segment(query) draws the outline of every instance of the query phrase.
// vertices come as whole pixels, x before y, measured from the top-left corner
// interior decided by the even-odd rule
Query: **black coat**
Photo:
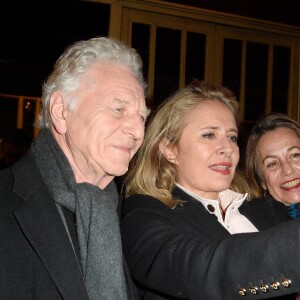
[[[0,298],[5,300],[50,299],[87,300],[88,296],[81,273],[63,223],[49,191],[42,178],[31,155],[27,154],[11,168],[0,171]],[[135,288],[132,284],[126,265],[124,267],[127,280],[129,299],[136,299]]]
[[[172,209],[150,196],[134,195],[124,201],[123,214],[121,225],[124,253],[133,277],[137,282],[142,299],[196,299],[211,300],[256,299],[270,298],[293,293],[300,289],[300,260],[297,255],[300,251],[300,225],[298,219],[281,223],[287,219],[286,208],[281,204],[270,199],[262,199],[244,203],[239,210],[248,217],[261,232],[257,233],[230,234],[218,221],[216,217],[207,212],[203,205],[181,190],[175,187],[174,193],[175,197],[185,201],[183,205]],[[289,287],[283,287],[282,282],[287,283],[286,279],[291,280]],[[245,289],[246,296],[239,296],[240,289]],[[278,290],[273,283],[280,282]],[[294,295],[290,298],[286,296],[282,299],[295,299]],[[249,289],[255,292],[257,287],[257,294],[253,295]],[[274,225],[273,229],[266,229]],[[262,292],[260,287],[266,291]]]

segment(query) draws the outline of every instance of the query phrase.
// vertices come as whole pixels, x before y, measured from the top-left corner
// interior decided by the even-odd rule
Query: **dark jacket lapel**
[[[34,249],[50,275],[57,288],[64,299],[89,299],[78,264],[63,224],[53,200],[37,169],[32,157],[28,154],[17,164],[13,167],[14,179],[14,192],[26,202],[15,211],[15,215],[28,241]]]
[[[172,192],[173,197],[176,199],[182,200],[183,202],[182,206],[178,205],[174,210],[181,218],[186,220],[187,224],[193,225],[195,227],[199,230],[207,233],[214,232],[214,237],[219,236],[221,239],[224,235],[228,235],[229,233],[218,221],[216,216],[208,212],[202,203],[192,197],[176,186]]]

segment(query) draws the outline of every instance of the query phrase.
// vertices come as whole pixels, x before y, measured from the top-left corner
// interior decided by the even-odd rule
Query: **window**
[[[155,1],[132,1],[112,4],[111,25],[110,31],[112,35],[121,39],[136,48],[141,55],[145,64],[145,76],[148,82],[148,105],[153,108],[177,88],[182,87],[193,79],[202,79],[227,86],[234,91],[240,103],[240,116],[243,123],[245,132],[248,132],[253,124],[262,114],[273,111],[285,113],[299,121],[299,52],[300,30],[294,27],[242,17],[203,10],[186,6],[178,6],[174,4],[160,4]],[[121,26],[117,24],[118,20],[122,20]]]

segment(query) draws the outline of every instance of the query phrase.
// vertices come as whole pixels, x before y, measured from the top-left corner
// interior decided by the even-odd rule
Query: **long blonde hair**
[[[169,162],[159,150],[159,145],[162,139],[166,138],[170,141],[172,146],[178,145],[181,136],[185,125],[184,124],[185,114],[203,101],[211,100],[218,101],[226,105],[232,113],[238,126],[238,103],[234,95],[229,89],[206,82],[202,81],[195,81],[184,88],[179,90],[164,101],[158,108],[152,116],[147,125],[144,142],[130,166],[130,169],[125,180],[125,195],[128,196],[134,194],[138,194],[149,195],[172,207],[179,202],[172,198],[171,192],[174,187],[176,178],[176,170],[173,164]]]

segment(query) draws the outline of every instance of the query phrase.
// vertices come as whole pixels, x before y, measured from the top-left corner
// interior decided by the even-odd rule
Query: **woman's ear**
[[[264,197],[266,194],[268,189],[264,179],[262,178],[260,181],[260,185],[261,187],[264,191]]]
[[[160,151],[168,161],[174,164],[178,164],[176,157],[177,153],[177,150],[175,146],[171,144],[170,140],[166,138],[164,138],[160,141],[159,145],[159,149]]]
[[[67,127],[66,120],[66,116],[67,112],[66,105],[64,101],[63,96],[58,90],[51,95],[50,99],[50,103],[49,110],[53,125],[53,129],[57,131],[60,134],[64,134],[66,131]]]

